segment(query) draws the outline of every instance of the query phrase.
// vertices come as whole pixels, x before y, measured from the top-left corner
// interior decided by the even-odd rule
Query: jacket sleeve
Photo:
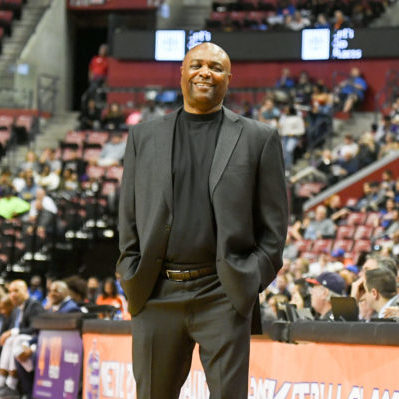
[[[124,159],[124,168],[121,187],[119,207],[119,242],[120,256],[117,262],[117,272],[121,274],[123,280],[127,280],[133,277],[134,272],[140,259],[140,253],[139,240],[136,225],[135,202],[135,167],[136,155],[133,136],[133,133],[130,133],[127,141]]]
[[[34,318],[45,311],[44,309],[40,303],[36,301],[34,301],[30,306],[28,310],[27,308],[28,318],[27,323],[19,328],[19,334],[24,334],[31,335],[37,330],[32,327],[32,323]]]
[[[256,232],[256,254],[259,259],[260,271],[261,291],[265,289],[273,279],[282,265],[282,255],[286,239],[288,220],[288,206],[283,157],[281,143],[277,130],[273,129],[271,135],[267,138],[263,148],[259,162],[258,170],[257,193],[257,214],[255,220]]]

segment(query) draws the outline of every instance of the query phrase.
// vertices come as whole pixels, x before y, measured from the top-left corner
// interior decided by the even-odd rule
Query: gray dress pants
[[[192,281],[176,282],[163,279],[159,280],[152,295],[141,312],[133,318],[133,370],[137,385],[137,399],[177,399],[190,370],[192,354],[195,343],[199,344],[200,359],[203,365],[210,393],[210,399],[248,399],[248,389],[249,347],[250,342],[251,316],[245,317],[237,313],[223,291],[217,275],[210,275]]]

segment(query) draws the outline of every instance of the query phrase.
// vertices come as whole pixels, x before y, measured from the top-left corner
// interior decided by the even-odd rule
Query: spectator
[[[108,51],[108,47],[106,44],[102,44],[99,48],[98,55],[94,56],[91,60],[89,66],[89,80],[93,86],[98,87],[102,85],[106,81],[108,70],[108,59],[107,55]]]
[[[391,116],[389,115],[383,115],[380,120],[377,127],[374,138],[375,142],[382,144],[386,142],[385,138],[387,134],[393,133],[392,122]]]
[[[309,75],[306,71],[302,71],[299,76],[298,81],[295,87],[295,102],[302,105],[310,105],[311,101],[311,98],[313,90],[313,85],[310,79]]]
[[[2,195],[0,199],[0,216],[6,219],[11,219],[23,214],[29,211],[30,207],[29,203],[18,197],[14,195],[12,188],[9,186],[3,188]]]
[[[363,195],[358,202],[355,207],[355,209],[362,212],[371,211],[377,211],[380,205],[384,200],[384,194],[379,191],[379,186],[377,182],[365,182],[363,185]]]
[[[143,122],[152,120],[164,115],[165,114],[163,110],[159,107],[157,105],[155,101],[155,99],[148,99],[145,106],[143,107],[142,112],[142,118],[141,118]]]
[[[346,18],[341,10],[336,10],[334,14],[334,18],[333,29],[335,31],[346,28],[350,27],[350,23],[349,23],[347,18]]]
[[[40,276],[39,275],[35,275],[31,277],[29,289],[29,296],[33,299],[38,300],[36,301],[41,301],[44,299],[42,287],[42,280]]]
[[[336,228],[335,224],[333,223],[331,219],[327,218],[327,210],[325,206],[319,205],[316,209],[315,215],[315,219],[310,221],[309,225],[306,230],[304,236],[305,239],[309,239],[314,240],[320,238],[330,238],[334,236]]]
[[[333,151],[333,157],[336,159],[340,160],[344,160],[347,154],[349,154],[352,158],[356,156],[358,152],[359,148],[358,144],[355,141],[352,135],[347,133],[344,137],[343,143],[335,147]]]
[[[379,152],[378,157],[380,159],[384,157],[388,156],[392,154],[396,154],[396,153],[399,149],[399,144],[392,133],[387,133],[385,137],[385,144],[382,145]]]
[[[63,281],[54,281],[51,285],[49,293],[49,299],[51,306],[50,311],[53,312],[64,313],[81,312],[80,308],[74,300],[70,297],[69,292],[68,285]]]
[[[58,189],[60,183],[60,179],[59,175],[55,172],[52,172],[51,169],[50,165],[46,164],[44,164],[40,173],[36,177],[36,183],[43,188],[48,191],[54,191]]]
[[[0,358],[0,397],[15,396],[19,396],[16,390],[18,381],[17,377],[15,356],[23,345],[27,347],[35,331],[32,326],[32,319],[44,311],[42,305],[37,301],[29,297],[28,287],[24,281],[20,280],[14,280],[10,285],[9,290],[11,300],[15,306],[19,308],[17,319],[14,328],[3,332],[0,338],[0,342],[3,346]]]
[[[51,172],[60,175],[62,167],[62,162],[57,158],[55,149],[51,148],[45,148],[41,155],[39,159],[39,163],[42,167],[42,169],[45,164],[49,165],[50,169]]]
[[[9,295],[3,295],[0,299],[0,318],[1,324],[0,331],[0,335],[6,331],[11,330],[14,326],[18,312],[18,309],[16,308],[11,300]]]
[[[31,170],[27,170],[25,173],[26,177],[25,178],[25,185],[20,194],[20,197],[24,200],[30,202],[36,197],[38,187],[34,179],[33,175],[29,174]]]
[[[309,19],[302,16],[301,12],[297,10],[294,14],[291,21],[287,24],[287,26],[290,30],[297,31],[301,30],[309,26],[311,24],[310,23]]]
[[[307,308],[311,308],[311,296],[309,290],[309,286],[307,282],[304,278],[300,278],[300,279],[295,280],[294,285],[292,291],[292,298],[290,302],[290,303],[296,305],[297,310],[301,310]]]
[[[295,87],[295,79],[291,76],[291,72],[289,68],[283,68],[281,72],[281,77],[277,80],[276,85],[276,89],[274,93],[275,98],[280,102],[284,103],[288,102],[291,95]]]
[[[270,98],[266,97],[259,111],[258,116],[258,120],[262,122],[268,123],[275,127],[277,127],[279,116],[280,118],[280,113],[279,109],[275,106],[274,101]]]
[[[25,161],[20,165],[20,169],[25,171],[28,169],[30,169],[34,171],[34,172],[38,172],[40,166],[36,155],[34,151],[29,150],[26,154],[25,159]]]
[[[390,271],[379,268],[372,270],[367,270],[365,274],[365,282],[364,286],[365,290],[365,298],[371,308],[378,313],[378,318],[388,317],[386,314],[386,310],[391,307],[399,307],[399,296],[397,293],[396,276]]]
[[[102,125],[105,129],[113,131],[114,130],[120,130],[124,124],[125,120],[125,117],[122,111],[120,104],[116,102],[112,102],[109,108],[106,112],[102,119]]]
[[[95,277],[91,277],[88,279],[87,286],[87,292],[88,301],[93,304],[95,304],[100,290],[100,285],[99,280]]]
[[[80,122],[80,130],[96,130],[100,129],[101,125],[101,109],[97,105],[95,99],[89,99],[86,107],[82,111],[79,118]]]
[[[343,112],[347,113],[351,112],[354,106],[360,103],[364,100],[365,92],[367,88],[367,84],[365,80],[361,75],[359,68],[355,67],[351,69],[349,78],[341,82],[338,86],[338,94],[339,98],[343,105]]]
[[[82,311],[84,311],[88,301],[87,298],[87,282],[82,278],[76,275],[74,275],[64,279],[64,280],[68,287],[69,292],[69,296],[79,305]]]
[[[378,152],[378,146],[375,142],[373,138],[372,133],[365,132],[362,136],[359,141],[359,149],[356,157],[358,161],[359,165],[359,169],[369,165],[377,160]]]
[[[311,301],[312,307],[318,315],[318,319],[327,321],[330,320],[334,320],[331,303],[331,296],[335,295],[343,295],[345,291],[345,281],[339,274],[328,272],[324,272],[315,279],[307,279],[308,282],[313,285],[311,289]]]
[[[102,293],[97,297],[96,304],[99,305],[110,305],[115,307],[118,312],[120,317],[125,319],[125,318],[129,319],[129,315],[127,309],[127,303],[126,299],[122,296],[118,294],[117,289],[114,278],[107,278],[104,282],[102,289]]]
[[[126,146],[126,142],[123,139],[123,135],[117,133],[112,134],[110,142],[109,142],[104,145],[99,158],[97,164],[101,166],[111,166],[120,164],[124,156]]]
[[[314,25],[315,28],[322,29],[329,29],[330,27],[330,25],[326,18],[327,17],[323,14],[318,14],[317,19]]]
[[[46,227],[44,228],[50,227],[53,222],[58,210],[56,205],[54,201],[51,197],[47,196],[46,191],[42,188],[37,189],[36,198],[32,201],[30,210],[29,214],[29,218],[30,222],[34,223],[39,226]]]
[[[71,169],[67,168],[63,172],[59,188],[60,191],[67,192],[75,192],[79,190],[80,188],[80,184],[79,182],[77,173],[75,172]]]
[[[286,113],[281,115],[280,120],[279,118],[280,133],[282,140],[283,151],[286,170],[290,172],[293,164],[293,158],[295,149],[297,146],[301,137],[305,134],[305,127],[304,122],[302,116],[297,113],[293,105],[288,107],[288,108]]]

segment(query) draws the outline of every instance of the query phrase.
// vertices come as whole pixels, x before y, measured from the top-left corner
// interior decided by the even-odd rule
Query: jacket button
[[[167,224],[166,226],[165,224],[165,229],[166,231],[170,231],[171,229],[171,225]]]

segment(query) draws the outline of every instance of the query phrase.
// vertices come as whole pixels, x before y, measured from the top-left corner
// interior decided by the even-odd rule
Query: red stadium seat
[[[92,165],[88,166],[86,171],[89,178],[98,179],[104,177],[106,173],[106,169],[105,168],[100,166],[99,166]]]
[[[365,252],[370,252],[371,250],[371,241],[369,240],[356,240],[353,247],[352,251],[356,253]]]
[[[301,241],[296,241],[295,244],[298,250],[298,252],[302,253],[303,252],[308,252],[310,251],[313,244],[313,241],[311,240],[299,240]]]
[[[355,232],[355,228],[356,227],[352,226],[343,225],[338,227],[336,237],[338,239],[346,239],[353,238],[354,232]]]
[[[84,160],[90,162],[97,161],[99,157],[101,152],[101,148],[88,148],[84,150],[83,158]]]
[[[314,243],[312,248],[312,252],[317,253],[330,252],[332,247],[332,244],[333,240],[331,239],[317,239]]]
[[[350,214],[349,215],[346,221],[347,221],[347,225],[364,225],[366,221],[367,215],[367,213],[355,212],[354,212]]]
[[[106,178],[109,179],[115,179],[121,182],[123,173],[123,167],[121,166],[111,166],[113,167],[109,167],[106,172]]]
[[[374,227],[363,225],[365,226],[358,226],[355,233],[354,238],[356,240],[365,239],[370,240],[372,236],[373,228]]]
[[[108,141],[109,137],[109,133],[107,132],[90,132],[87,134],[86,141],[87,143],[94,144],[98,144],[102,145]]]
[[[14,122],[14,118],[12,116],[6,115],[0,115],[0,129],[4,129],[9,130],[12,126]]]
[[[353,240],[343,239],[337,239],[334,244],[332,250],[334,251],[340,249],[344,250],[346,254],[347,253],[350,252],[353,246]]]
[[[11,134],[9,130],[0,130],[0,142],[4,147],[7,144],[10,139],[11,135]]]
[[[111,181],[107,181],[103,183],[101,193],[103,195],[115,194],[117,188],[119,185],[119,183],[117,182]]]
[[[379,221],[381,216],[379,212],[370,212],[367,214],[367,218],[365,223],[367,226],[371,226],[373,227],[378,226]]]
[[[75,143],[81,146],[86,139],[86,132],[80,131],[69,131],[66,136],[64,141],[67,143]]]

